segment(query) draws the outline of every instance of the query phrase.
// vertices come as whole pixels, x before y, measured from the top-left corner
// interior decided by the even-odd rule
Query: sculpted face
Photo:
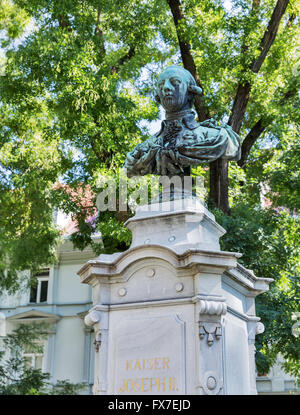
[[[157,93],[159,97],[161,103],[167,112],[177,112],[185,109],[190,108],[189,99],[188,89],[189,81],[188,77],[185,73],[185,71],[180,68],[169,67],[161,74],[158,80],[157,87]]]

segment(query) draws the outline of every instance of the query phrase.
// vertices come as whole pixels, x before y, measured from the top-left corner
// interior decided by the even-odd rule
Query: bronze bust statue
[[[177,175],[189,175],[190,166],[213,161],[219,158],[237,161],[240,157],[240,138],[227,124],[218,125],[214,119],[209,119],[197,124],[192,107],[195,95],[202,93],[190,72],[181,67],[173,65],[166,68],[158,80],[156,98],[166,111],[166,118],[162,123],[161,130],[149,139],[137,145],[134,150],[128,153],[124,166],[129,177],[150,174],[154,174],[170,176]]]

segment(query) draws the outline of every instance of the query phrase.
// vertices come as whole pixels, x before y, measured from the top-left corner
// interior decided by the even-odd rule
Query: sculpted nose
[[[169,80],[166,80],[163,87],[164,92],[168,92],[172,90],[173,89],[172,85]]]

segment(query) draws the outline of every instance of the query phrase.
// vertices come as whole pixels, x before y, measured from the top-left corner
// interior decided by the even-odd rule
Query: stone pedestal
[[[258,277],[237,263],[240,254],[220,250],[219,239],[226,231],[215,222],[215,218],[195,197],[151,204],[139,208],[134,217],[128,220],[126,225],[132,232],[133,238],[131,247],[127,251],[110,255],[100,255],[98,259],[90,261],[79,271],[81,281],[93,286],[93,306],[85,320],[86,324],[95,327],[95,373],[94,394],[151,394],[155,395],[198,394],[256,394],[254,347],[255,335],[264,329],[255,313],[255,296],[267,290],[272,280]]]

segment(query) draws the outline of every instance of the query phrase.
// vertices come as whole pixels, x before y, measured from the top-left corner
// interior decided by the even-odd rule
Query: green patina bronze
[[[124,166],[129,177],[150,174],[154,174],[171,176],[176,175],[189,175],[190,166],[213,161],[220,158],[237,161],[240,157],[240,138],[229,126],[224,124],[218,125],[214,119],[210,119],[197,123],[192,108],[195,95],[202,93],[190,72],[181,67],[173,65],[167,68],[158,78],[156,99],[166,109],[166,118],[162,123],[161,130],[149,139],[137,145],[134,150],[128,153]]]

